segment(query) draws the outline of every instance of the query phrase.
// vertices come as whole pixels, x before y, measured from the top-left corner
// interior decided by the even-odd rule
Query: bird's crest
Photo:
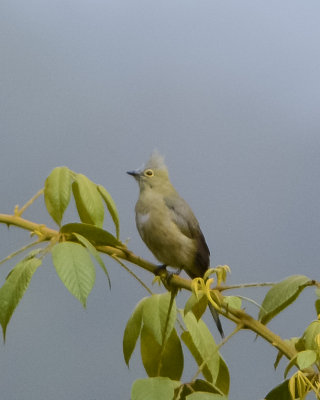
[[[164,161],[164,157],[157,151],[154,151],[145,166],[145,169],[160,170],[167,170],[167,168]]]

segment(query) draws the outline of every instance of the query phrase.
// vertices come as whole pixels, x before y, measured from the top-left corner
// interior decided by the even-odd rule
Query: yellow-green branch
[[[56,236],[60,233],[58,231],[49,228],[44,225],[32,222],[23,218],[18,215],[14,215],[0,214],[0,223],[5,223],[8,227],[12,225],[30,231],[38,236],[43,240],[49,240],[55,236]]]
[[[265,326],[253,318],[242,310],[227,308],[223,306],[219,311],[222,315],[235,323],[236,325],[252,331],[266,340],[283,353],[288,359],[292,359],[297,353],[293,346],[292,347]],[[14,215],[0,214],[0,222],[10,226],[12,225],[27,230],[39,237],[39,241],[49,241],[55,238],[57,239],[60,234],[58,230],[51,229],[44,225],[29,221],[16,214]],[[129,250],[123,244],[123,247],[101,246],[96,246],[97,250],[111,256],[126,260],[156,275],[159,267],[139,257]],[[183,278],[174,274],[170,281],[170,285],[180,289],[185,289],[191,291],[191,280]],[[220,290],[231,289],[232,286],[214,288]],[[250,284],[232,287],[246,287],[252,285],[257,286],[260,284]],[[311,368],[309,373],[315,373]]]

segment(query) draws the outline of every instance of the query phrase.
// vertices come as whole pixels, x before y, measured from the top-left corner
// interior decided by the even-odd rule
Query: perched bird
[[[171,183],[168,174],[168,170],[161,155],[155,151],[144,167],[136,170],[127,172],[137,180],[140,190],[140,195],[135,207],[137,228],[142,239],[153,254],[164,265],[184,270],[191,278],[202,277],[208,268],[210,253],[197,219],[189,206],[180,196]],[[210,309],[222,338],[224,335],[218,313],[209,303]]]

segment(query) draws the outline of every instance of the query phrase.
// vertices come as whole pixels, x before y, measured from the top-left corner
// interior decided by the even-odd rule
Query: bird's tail
[[[224,333],[221,322],[219,316],[218,312],[216,310],[210,302],[209,303],[209,308],[213,318],[215,322],[219,332],[222,338],[224,338]]]

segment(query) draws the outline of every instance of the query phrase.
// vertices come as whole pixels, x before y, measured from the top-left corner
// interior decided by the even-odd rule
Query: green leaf
[[[170,335],[175,323],[176,319],[176,304],[174,299],[170,313],[168,316],[171,297],[170,291],[166,293],[153,295],[147,299],[144,305],[143,312],[143,323],[150,331],[159,344],[161,345],[165,339]]]
[[[42,261],[37,258],[29,258],[27,257],[18,263],[11,271],[6,280],[4,284],[0,289],[0,321],[3,331],[3,336],[5,340],[7,326],[15,310],[28,287],[32,277],[37,268],[41,265]]]
[[[320,316],[320,299],[317,299],[315,302],[315,307],[317,315]]]
[[[197,392],[201,392],[219,394],[221,397],[223,394],[216,386],[212,384],[207,381],[201,379],[197,379],[191,382],[190,382],[186,385],[184,385],[181,395],[181,399],[185,399],[186,396],[191,394],[192,393]]]
[[[134,381],[131,392],[131,400],[173,400],[174,396],[174,390],[180,386],[180,382],[173,381],[168,378],[158,377],[155,378],[141,379]]]
[[[216,387],[224,394],[226,395],[229,393],[230,383],[230,377],[228,368],[226,363],[222,357],[220,355],[220,360],[219,371],[218,376],[215,383]]]
[[[289,277],[282,281],[274,285],[267,293],[261,306],[261,309],[259,315],[259,320],[264,324],[268,323],[272,318],[282,311],[294,301],[299,295],[306,286],[310,285],[311,281],[308,277],[301,275],[295,275]]]
[[[316,342],[316,338],[320,333],[320,320],[316,320],[311,323],[307,328],[303,335],[304,345],[305,343],[305,348],[310,350],[319,351],[318,345]]]
[[[119,229],[120,231],[119,216],[118,211],[115,203],[108,191],[101,185],[97,185],[98,190],[106,204],[106,205],[114,223],[116,231],[116,236],[118,240],[119,238]]]
[[[111,288],[111,283],[110,279],[109,274],[101,257],[100,256],[99,252],[96,249],[85,237],[79,234],[75,233],[74,234],[80,243],[81,243],[86,247],[89,252],[96,260],[101,267],[107,277],[109,285],[110,290]]]
[[[44,198],[46,207],[50,215],[56,223],[60,226],[63,215],[69,203],[71,194],[71,171],[66,167],[56,167],[50,174],[47,178],[45,182],[44,193]]]
[[[140,334],[142,323],[142,316],[143,308],[145,301],[149,298],[143,298],[137,305],[128,321],[124,332],[123,343],[123,352],[125,361],[128,367],[129,366],[129,362],[136,345],[136,343]]]
[[[306,351],[302,351],[297,354],[297,361],[298,367],[302,370],[309,367],[315,363],[317,359],[317,355],[315,351],[311,350],[304,350]]]
[[[95,269],[89,253],[84,247],[79,244],[71,242],[63,242],[54,246],[52,250],[52,257],[54,266],[59,277],[65,286],[70,292],[73,295],[79,300],[84,307],[86,307],[87,298],[93,287],[95,280]]]
[[[242,303],[242,299],[236,296],[224,296],[223,300],[227,305],[228,306],[235,309],[241,309]]]
[[[104,209],[101,197],[99,192],[95,183],[94,183],[83,174],[77,174],[73,183],[72,188],[78,212],[80,218],[83,223],[87,223],[101,228],[103,224],[104,216]]]
[[[180,380],[183,370],[183,354],[180,340],[174,328],[164,345],[160,345],[151,332],[144,324],[141,333],[141,357],[146,371],[149,377],[161,376],[170,378],[174,380]]]
[[[205,323],[201,319],[197,321],[193,313],[187,313],[183,318],[188,331],[184,332],[181,337],[189,349],[199,366],[203,365],[202,372],[204,376],[209,382],[214,383],[216,382],[219,373],[220,361],[220,355],[218,351],[218,348],[211,333]]]
[[[92,243],[96,245],[116,246],[123,247],[123,244],[116,239],[112,234],[102,229],[92,225],[83,223],[70,223],[61,227],[60,232],[63,233],[71,233],[69,234],[77,233],[83,236]]]
[[[199,299],[194,293],[192,293],[185,305],[184,312],[184,314],[186,314],[190,311],[192,311],[198,321],[201,318],[205,311],[208,304],[208,300],[206,295],[205,294],[199,295]]]
[[[227,400],[229,399],[225,396],[224,396],[217,394],[201,392],[196,392],[191,394],[186,397],[186,400]]]
[[[270,391],[265,398],[265,400],[292,400],[288,385],[289,381],[288,379],[282,382],[282,383]]]
[[[307,368],[312,365],[316,361],[317,357],[317,355],[315,351],[311,350],[304,350],[300,352],[297,355],[291,359],[286,368],[284,372],[284,377],[286,378],[290,370],[293,366],[297,366],[300,370]]]

